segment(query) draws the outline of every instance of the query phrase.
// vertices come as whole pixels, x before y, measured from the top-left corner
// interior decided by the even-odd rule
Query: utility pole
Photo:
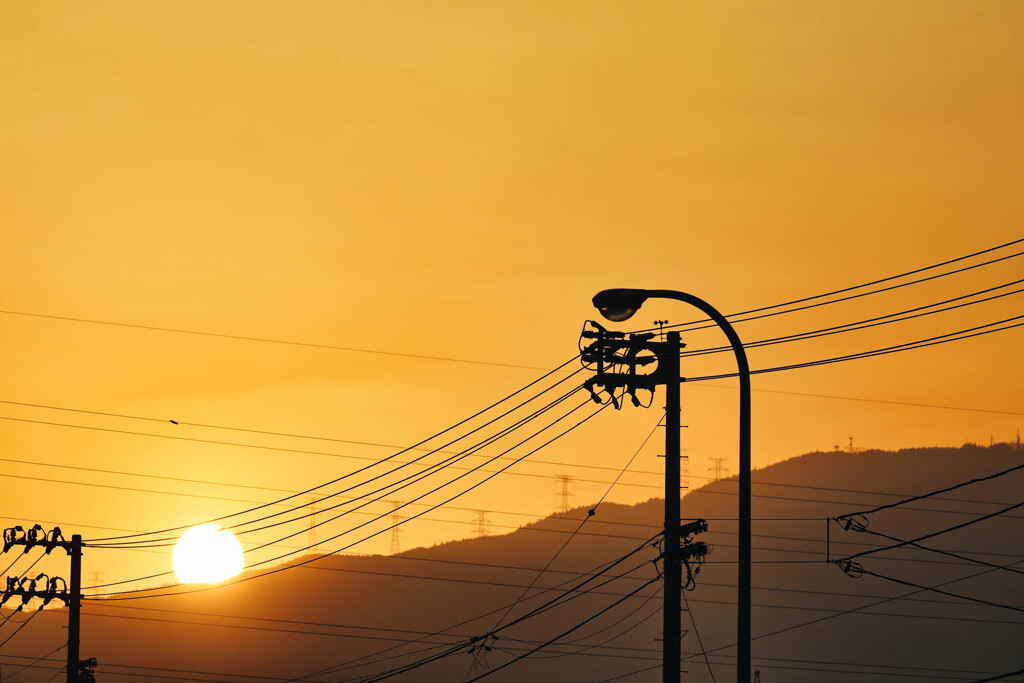
[[[82,537],[76,533],[72,538],[70,548],[67,549],[70,555],[70,592],[68,636],[67,657],[67,683],[78,683],[79,677],[79,668],[81,586]]]
[[[86,668],[95,665],[95,660],[80,661],[80,629],[82,537],[75,533],[69,542],[64,539],[58,526],[47,533],[38,523],[26,532],[23,527],[19,526],[5,529],[3,533],[3,549],[0,554],[8,552],[13,546],[24,546],[24,554],[36,546],[44,546],[46,555],[56,548],[64,549],[70,557],[70,585],[59,577],[48,577],[41,573],[34,579],[27,577],[5,577],[6,586],[0,598],[0,605],[14,597],[22,597],[22,604],[17,610],[21,609],[33,598],[43,598],[43,607],[56,598],[68,606],[67,683],[79,683],[84,663]],[[41,584],[46,587],[40,590],[36,588]],[[64,589],[57,588],[63,583]]]
[[[680,676],[681,648],[681,610],[682,570],[680,526],[680,500],[681,496],[680,467],[680,424],[681,420],[680,353],[682,347],[678,331],[670,331],[665,335],[664,352],[658,356],[659,366],[663,363],[666,378],[665,433],[665,539],[664,556],[663,663],[663,683],[678,683]]]
[[[665,484],[664,535],[662,552],[664,585],[663,596],[663,683],[679,683],[681,664],[682,569],[685,563],[687,570],[687,587],[693,586],[693,573],[690,569],[690,559],[701,562],[708,551],[704,543],[683,543],[683,536],[707,530],[707,523],[702,520],[682,526],[680,515],[681,481],[681,447],[680,351],[683,347],[678,331],[669,331],[663,335],[664,341],[653,341],[654,334],[631,334],[627,340],[623,333],[609,331],[590,320],[584,329],[583,338],[597,340],[582,351],[581,358],[586,368],[595,367],[597,374],[583,383],[595,402],[604,403],[600,395],[606,392],[615,408],[621,407],[621,397],[629,395],[634,406],[641,407],[642,401],[636,396],[639,389],[653,393],[659,383],[666,386],[665,421]],[[657,363],[655,371],[649,374],[639,374],[636,368]]]

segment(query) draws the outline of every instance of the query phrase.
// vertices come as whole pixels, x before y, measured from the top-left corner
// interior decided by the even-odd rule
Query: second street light
[[[673,299],[692,305],[710,317],[726,335],[735,354],[740,384],[739,444],[737,647],[737,683],[750,683],[751,661],[750,641],[751,633],[751,434],[750,372],[744,348],[737,334],[725,317],[709,304],[696,296],[673,290],[609,289],[599,293],[592,299],[595,306],[609,321],[622,322],[633,316],[647,299]],[[668,394],[666,411],[670,421],[666,422],[666,507],[665,534],[666,550],[676,554],[678,544],[680,519],[678,494],[679,463],[679,380],[666,385]],[[677,682],[678,678],[680,648],[678,642],[669,643],[667,633],[680,633],[679,621],[681,608],[678,587],[669,585],[669,577],[674,582],[679,579],[678,571],[669,576],[669,556],[666,552],[666,600],[665,613],[666,682],[670,677],[670,667]],[[674,494],[670,492],[670,476],[675,476]],[[676,663],[669,665],[668,658],[669,653]]]

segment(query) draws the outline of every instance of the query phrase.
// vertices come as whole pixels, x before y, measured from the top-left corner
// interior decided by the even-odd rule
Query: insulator
[[[835,518],[835,521],[841,525],[844,530],[852,530],[860,532],[866,531],[869,525],[869,519],[865,516],[858,513],[853,515],[843,515]]]
[[[699,519],[680,526],[680,536],[687,536],[702,533],[708,531],[708,524],[706,520],[702,519]]]
[[[859,578],[864,574],[864,569],[861,564],[847,560],[836,560],[835,563],[844,573],[853,578]]]

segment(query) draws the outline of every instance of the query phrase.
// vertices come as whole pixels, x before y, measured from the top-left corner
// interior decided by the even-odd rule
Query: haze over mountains
[[[489,536],[411,550],[395,556],[327,557],[300,568],[189,595],[120,601],[90,600],[83,609],[82,656],[98,658],[97,681],[185,680],[248,683],[288,680],[324,670],[311,681],[363,681],[462,644],[460,651],[388,680],[429,682],[473,680],[608,609],[552,645],[485,678],[491,681],[660,681],[660,598],[656,547],[650,544],[662,526],[661,499],[632,506],[601,504],[590,517],[585,506],[500,536]],[[854,559],[866,572],[855,579],[827,561],[893,543],[886,538],[843,528],[828,518],[866,510],[1005,470],[1024,462],[1024,452],[1009,444],[990,447],[926,448],[897,451],[819,452],[794,458],[754,472],[753,658],[761,681],[975,681],[1024,668],[1024,579],[1017,563],[1024,561],[1024,513],[1018,508],[920,543],[948,554],[904,546]],[[683,616],[686,681],[730,680],[734,658],[736,482],[726,478],[687,493],[682,504],[684,518],[706,518],[711,530],[699,537],[713,548],[686,597],[690,613]],[[867,530],[905,541],[968,522],[1022,502],[1024,469],[866,515]],[[66,639],[64,609],[43,612],[8,644],[0,658],[4,682],[20,669],[14,682],[62,680],[63,650],[44,657]],[[940,589],[989,602],[983,604],[914,588],[954,581]],[[509,623],[560,595],[565,601],[510,627]],[[551,589],[506,611],[535,580],[530,595]],[[496,629],[497,638],[470,640]],[[14,630],[9,623],[0,633],[5,639]]]

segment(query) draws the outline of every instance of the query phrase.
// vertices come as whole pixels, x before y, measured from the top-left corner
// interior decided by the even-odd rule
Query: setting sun
[[[213,525],[203,525],[188,530],[177,543],[173,555],[173,567],[180,581],[184,583],[216,583],[238,575],[244,566],[242,548],[231,532]]]

